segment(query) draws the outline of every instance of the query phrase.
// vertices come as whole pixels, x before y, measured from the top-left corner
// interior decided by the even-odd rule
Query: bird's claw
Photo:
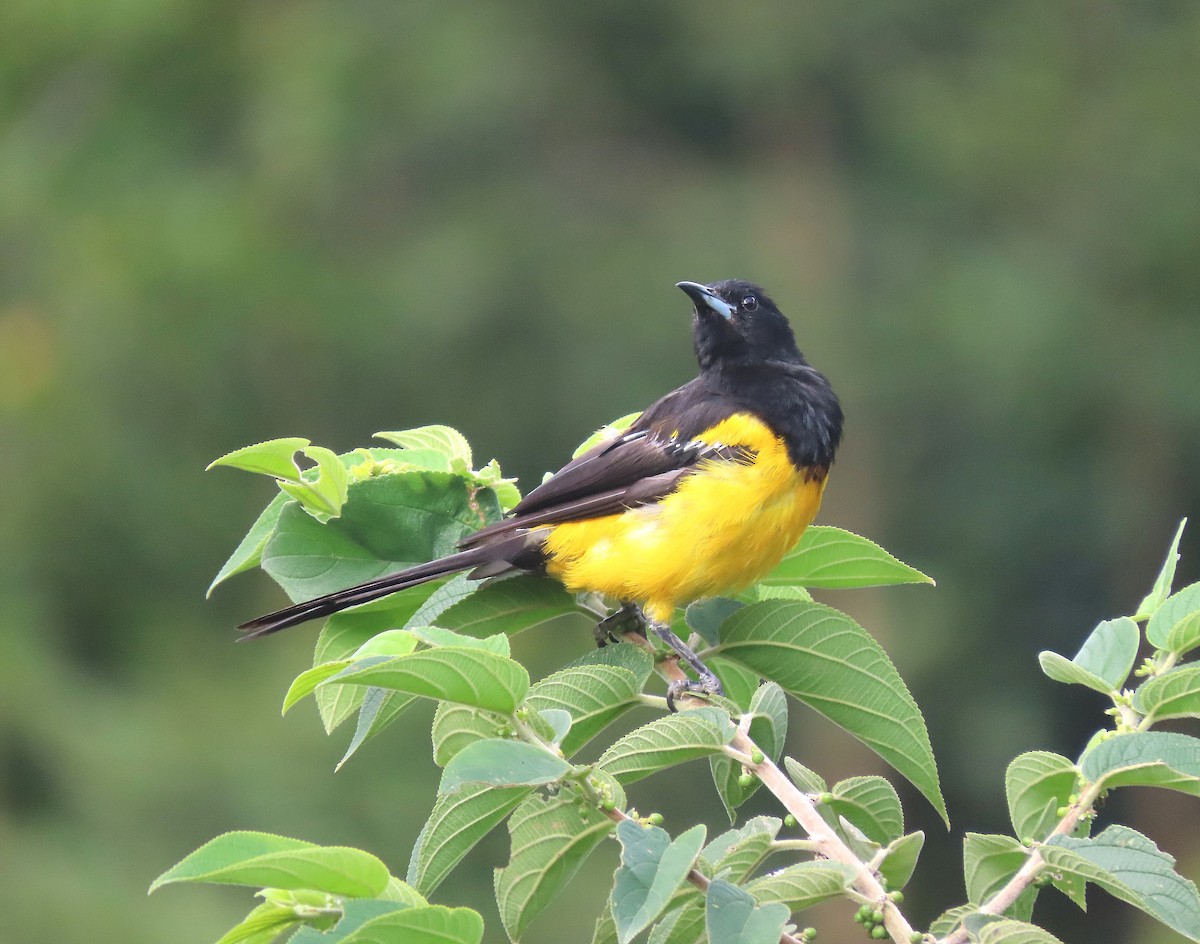
[[[597,623],[593,631],[598,648],[620,642],[622,637],[630,633],[645,635],[646,620],[639,607],[628,602]]]
[[[713,695],[720,696],[724,694],[722,686],[718,678],[710,672],[695,680],[685,678],[674,680],[669,684],[666,695],[666,701],[669,712],[677,712],[676,699],[682,695]]]

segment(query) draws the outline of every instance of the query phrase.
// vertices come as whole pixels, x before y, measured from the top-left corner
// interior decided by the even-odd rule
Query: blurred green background
[[[273,490],[267,481],[203,468],[214,456],[258,440],[296,434],[344,451],[379,430],[449,422],[529,486],[602,422],[636,408],[692,375],[688,305],[673,282],[741,277],[764,283],[790,316],[808,356],[832,377],[848,411],[847,435],[820,520],[862,531],[937,578],[940,586],[825,595],[879,635],[927,712],[956,829],[948,836],[909,790],[910,824],[931,832],[910,912],[923,923],[961,898],[961,832],[1004,830],[1003,767],[1017,752],[1041,747],[1076,755],[1104,702],[1054,686],[1035,671],[1039,648],[1072,653],[1097,619],[1131,611],[1151,583],[1179,517],[1200,518],[1200,122],[1197,110],[1200,6],[1193,2],[840,3],[440,3],[355,0],[9,0],[0,7],[0,918],[6,942],[209,942],[252,904],[241,889],[170,889],[146,899],[148,881],[198,844],[229,828],[254,828],[372,849],[400,873],[436,782],[424,712],[385,734],[334,775],[348,732],[326,740],[311,708],[278,718],[284,686],[309,661],[315,628],[236,648],[232,625],[284,600],[263,575],[243,576],[204,601],[205,586]],[[608,848],[528,934],[528,943],[586,940],[615,853]],[[1195,876],[1200,872],[1200,829],[1193,805],[1143,793],[1118,802]],[[789,750],[831,778],[878,768],[873,756],[799,709]],[[668,812],[668,829],[722,816],[701,769],[647,781],[634,801]],[[1087,920],[1043,896],[1052,929],[1077,939],[1169,940],[1096,894]],[[438,901],[479,906],[497,943],[490,873],[507,851],[498,834],[441,888]],[[591,645],[584,637],[520,639],[517,650],[547,671]],[[823,940],[858,940],[845,907],[818,915]],[[1200,530],[1184,537],[1181,583],[1200,575]]]

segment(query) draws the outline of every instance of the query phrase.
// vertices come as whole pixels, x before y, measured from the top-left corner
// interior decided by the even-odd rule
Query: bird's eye
[[[747,312],[752,312],[756,310],[758,306],[758,299],[753,295],[746,295],[741,302],[741,308]]]

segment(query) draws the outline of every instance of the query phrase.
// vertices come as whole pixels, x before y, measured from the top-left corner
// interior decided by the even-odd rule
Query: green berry
[[[859,908],[854,917],[854,920],[858,923],[863,923],[870,917],[870,906],[864,905]]]
[[[882,923],[883,919],[883,915],[882,910],[876,909],[871,912],[871,917],[873,922],[877,925]]]
[[[1056,809],[1056,816],[1060,818],[1064,817],[1068,812],[1068,807],[1064,806],[1061,806]]]
[[[802,938],[809,941],[815,940],[817,936],[817,929],[814,927],[805,927],[801,933]]]
[[[764,754],[758,749],[756,748],[752,750],[751,755],[752,764],[758,765],[763,763],[765,759]]]
[[[888,937],[888,931],[883,925],[879,924],[872,928],[870,934],[871,938],[881,940]]]
[[[924,940],[924,936],[921,932],[915,931],[910,934],[909,938],[910,944],[921,944]]]
[[[796,817],[789,813],[784,818],[784,822],[785,826],[790,827],[795,827],[797,823]]]
[[[739,776],[737,781],[739,786],[745,788],[750,787],[753,783],[755,778],[749,773],[744,773]]]
[[[904,901],[904,894],[900,891],[893,891],[888,893],[887,897],[894,903],[899,904]]]
[[[647,818],[647,822],[653,825],[657,826],[662,824],[664,820],[663,814],[656,812],[651,814]]]

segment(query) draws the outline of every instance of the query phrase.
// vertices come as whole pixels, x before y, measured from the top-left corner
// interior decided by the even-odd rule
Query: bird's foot
[[[670,711],[676,711],[675,701],[680,694],[690,694],[723,695],[723,689],[718,678],[704,663],[691,648],[675,635],[668,624],[655,622],[650,624],[655,633],[697,674],[697,680],[683,679],[670,683],[667,694],[667,706]]]
[[[673,712],[677,711],[676,700],[680,695],[723,695],[723,689],[719,680],[716,676],[706,669],[699,680],[686,679],[678,679],[670,683],[666,695],[666,702],[669,711]]]
[[[598,647],[602,648],[608,645],[620,642],[622,636],[631,633],[645,634],[647,620],[639,607],[631,603],[626,603],[605,618],[599,621],[594,628],[594,635]]]

